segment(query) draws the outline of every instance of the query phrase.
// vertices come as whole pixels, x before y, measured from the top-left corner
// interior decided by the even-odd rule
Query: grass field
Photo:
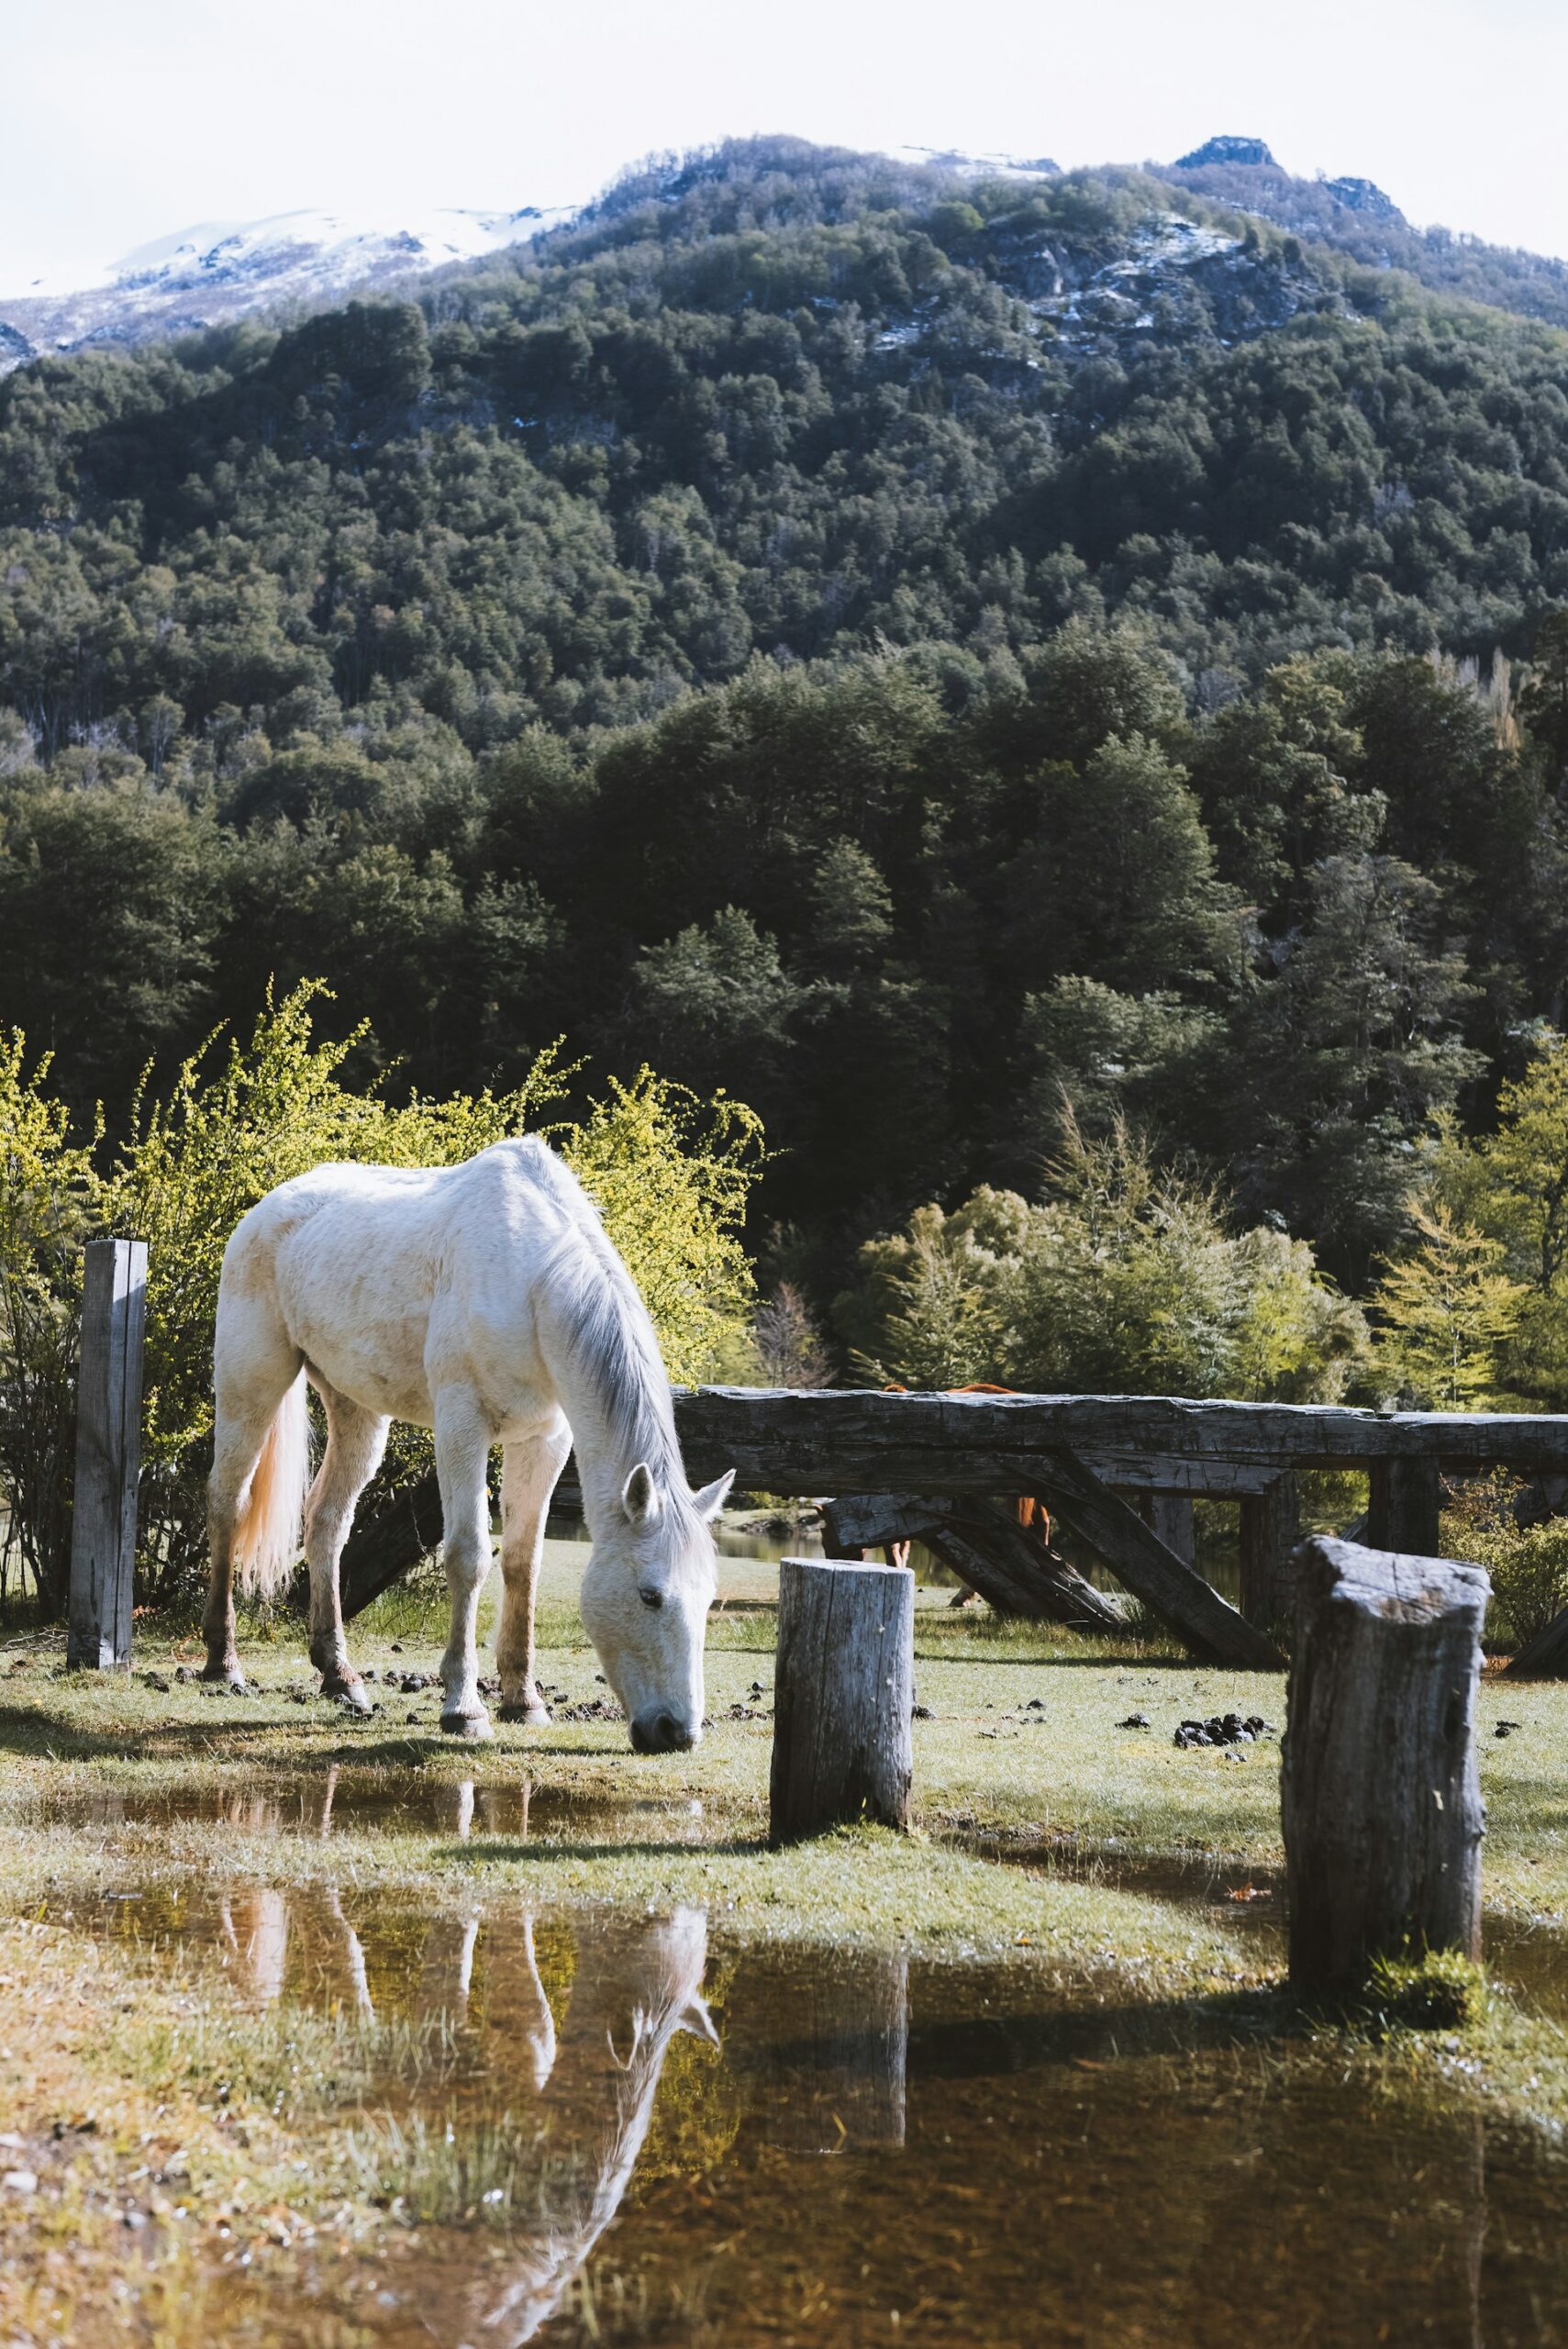
[[[0,1734],[7,1820],[0,1897],[0,2087],[7,2161],[41,2180],[5,2202],[13,2252],[0,2308],[17,2341],[123,2336],[178,2345],[209,2329],[206,2273],[188,2213],[287,2239],[328,2228],[351,2261],[387,2227],[324,2119],[364,2096],[365,2036],[352,2019],[260,2013],[198,1968],[170,1959],[150,1922],[194,1887],[352,1887],[358,1903],[521,1898],[531,1911],[593,1902],[652,1912],[695,1905],[731,1932],[1028,1965],[1058,1998],[1187,2010],[1195,2034],[1280,2039],[1282,2062],[1322,2061],[1326,2036],[1346,2062],[1386,2067],[1437,2099],[1488,2099],[1535,2128],[1568,2125],[1568,2053],[1553,1985],[1568,1905],[1568,1689],[1486,1682],[1482,1697],[1487,1926],[1498,1947],[1536,1953],[1524,1989],[1499,1988],[1473,2030],[1433,2036],[1302,2028],[1280,1988],[1280,1944],[1268,1902],[1230,1902],[1246,1887],[1279,1901],[1278,1739],[1230,1752],[1175,1748],[1178,1720],[1234,1709],[1284,1726],[1281,1680],[1193,1668],[1154,1644],[1132,1653],[947,1607],[945,1592],[921,1591],[917,1621],[916,1831],[852,1831],[780,1854],[765,1848],[773,1620],[771,1568],[728,1560],[708,1644],[708,1733],[689,1755],[634,1756],[620,1722],[569,1717],[605,1697],[573,1600],[584,1550],[551,1544],[540,1611],[542,1679],[558,1696],[550,1729],[500,1728],[492,1745],[455,1747],[439,1734],[439,1687],[406,1693],[387,1675],[432,1675],[445,1630],[438,1596],[416,1589],[389,1596],[353,1631],[356,1661],[375,1670],[379,1712],[362,1722],[321,1701],[295,1629],[250,1625],[240,1644],[253,1692],[239,1698],[174,1675],[199,1660],[198,1643],[144,1621],[131,1676],[65,1675],[60,1635],[17,1636],[0,1649]],[[112,2274],[128,2179],[156,2174],[166,2249],[121,2310]],[[283,1814],[320,1820],[318,1831],[278,1831]],[[106,1905],[120,1897],[124,1925],[102,1931]]]

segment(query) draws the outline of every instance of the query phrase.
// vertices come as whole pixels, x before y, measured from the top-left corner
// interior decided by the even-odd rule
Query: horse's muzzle
[[[689,1750],[695,1742],[694,1732],[667,1709],[639,1714],[631,1723],[630,1735],[633,1747],[639,1753],[653,1753]]]

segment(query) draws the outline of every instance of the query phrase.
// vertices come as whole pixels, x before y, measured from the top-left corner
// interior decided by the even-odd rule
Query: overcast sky
[[[438,206],[506,209],[583,201],[633,158],[742,133],[782,131],[863,148],[916,145],[1051,156],[1063,164],[1173,158],[1215,131],[1263,136],[1288,170],[1373,177],[1413,218],[1568,255],[1568,173],[1562,168],[1563,90],[1568,87],[1568,0],[1251,0],[1245,8],[1214,0],[993,0],[983,9],[939,0],[0,0],[0,293],[19,293],[40,273],[83,282],[117,255],[185,225],[323,206],[386,222]]]

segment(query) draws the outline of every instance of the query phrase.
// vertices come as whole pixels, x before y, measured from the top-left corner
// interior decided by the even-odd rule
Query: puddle
[[[323,1838],[413,1832],[454,1841],[607,1843],[619,1842],[697,1842],[705,1836],[703,1806],[690,1798],[603,1798],[517,1780],[436,1779],[418,1770],[366,1771],[334,1764],[317,1776],[264,1780],[239,1788],[93,1788],[44,1795],[38,1807],[41,1819],[83,1831],[146,1832],[185,1825],[221,1825],[240,1835]]]
[[[1247,2000],[1137,2004],[1104,1975],[1064,1985],[1031,1963],[952,1964],[740,1939],[703,1915],[530,1908],[518,1898],[432,1900],[352,1885],[215,1887],[195,1879],[74,1912],[75,1929],[180,1955],[257,2011],[329,2017],[363,2044],[363,2107],[324,2127],[350,2132],[361,2177],[388,2198],[388,2247],[375,2261],[272,2251],[225,2283],[232,2339],[314,2343],[328,2337],[406,2345],[635,2341],[728,2349],[774,2343],[1180,2344],[1217,2335],[1258,2343],[1420,2340],[1466,2349],[1568,2339],[1568,2265],[1561,2257],[1562,2163],[1477,2115],[1420,2105],[1401,2080],[1343,2072],[1258,2036]],[[273,1832],[319,1831],[279,1814]]]
[[[1031,1831],[1005,1835],[951,1820],[936,1824],[937,1836],[982,1858],[1073,1882],[1086,1882],[1202,1911],[1244,1943],[1254,1967],[1284,1966],[1287,1955],[1287,1916],[1284,1869],[1251,1866],[1197,1854],[1187,1859],[1123,1854],[1069,1837]],[[1488,1977],[1538,2013],[1568,2023],[1568,1934],[1556,1923],[1488,1918],[1484,1920],[1484,1956]]]

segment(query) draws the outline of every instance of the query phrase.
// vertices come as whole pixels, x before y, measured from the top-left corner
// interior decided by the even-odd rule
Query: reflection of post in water
[[[517,2258],[504,2292],[474,2308],[474,2320],[502,2349],[520,2349],[550,2318],[619,2208],[648,2131],[665,2054],[675,2033],[686,2029],[717,2041],[700,1992],[706,1954],[706,1916],[684,1909],[670,1919],[596,1924],[577,1933],[576,1969],[558,2050],[542,2095],[543,2122],[539,2178],[520,2191],[515,2216]],[[527,1939],[528,1964],[538,1983],[530,1927]],[[541,1985],[539,2004],[549,2017]]]
[[[232,1956],[235,1972],[244,1994],[259,2006],[274,2005],[283,1991],[290,1915],[284,1895],[273,1887],[254,1887],[222,1899],[218,1907],[221,1936]]]
[[[530,1782],[524,1781],[515,1787],[487,1787],[477,1795],[478,1813],[484,1833],[493,1838],[506,1837],[516,1842],[527,1842],[529,1833]]]
[[[901,1955],[869,1952],[847,1954],[830,1968],[813,1968],[789,1985],[790,2036],[768,2041],[762,2066],[767,2094],[758,2099],[771,2142],[795,2151],[834,2153],[858,2145],[904,2145],[908,2017],[907,1959]]]

